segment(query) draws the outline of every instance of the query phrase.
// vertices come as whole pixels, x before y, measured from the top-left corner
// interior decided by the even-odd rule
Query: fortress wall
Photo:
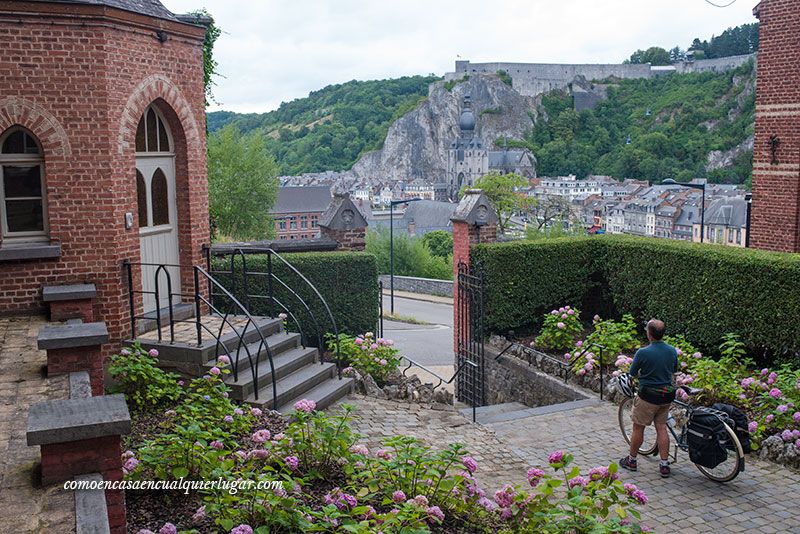
[[[676,72],[681,73],[704,72],[721,72],[734,69],[746,63],[752,59],[756,59],[756,54],[746,54],[748,55],[731,56],[722,58],[706,59],[697,60],[692,62],[675,63]]]

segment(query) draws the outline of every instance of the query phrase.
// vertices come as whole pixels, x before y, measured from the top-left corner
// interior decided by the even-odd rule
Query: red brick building
[[[129,325],[128,290],[123,261],[200,265],[203,245],[209,243],[202,46],[205,30],[197,18],[173,15],[156,0],[58,1],[17,2],[0,0],[0,224],[0,314],[37,312],[43,307],[41,286],[53,284],[95,283],[94,316],[107,324],[112,342],[127,336]],[[191,269],[172,268],[173,284],[191,289]],[[136,306],[151,309],[166,303],[139,297]],[[143,287],[139,270],[134,273],[134,288]]]
[[[797,0],[762,0],[753,11],[760,23],[757,79],[756,86],[756,125],[753,161],[753,183],[751,247],[790,252],[800,252],[800,31],[800,5]]]
[[[312,239],[320,236],[319,222],[332,200],[330,186],[305,186],[301,187],[279,187],[276,204],[270,212],[275,220],[276,239],[283,240]]]

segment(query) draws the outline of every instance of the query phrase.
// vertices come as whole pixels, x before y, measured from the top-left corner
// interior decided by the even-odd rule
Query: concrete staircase
[[[258,317],[241,335],[244,343],[239,350],[238,374],[235,378],[232,372],[223,379],[231,389],[230,398],[266,409],[275,409],[284,413],[291,412],[296,401],[304,398],[314,400],[317,404],[317,409],[323,409],[352,391],[354,384],[353,378],[338,378],[335,363],[320,361],[318,348],[302,346],[300,334],[286,332],[280,319]],[[221,335],[219,346],[217,340],[204,332],[204,341],[199,347],[195,340],[190,341],[191,336],[186,336],[187,341],[158,341],[141,337],[137,339],[145,349],[157,348],[161,366],[190,377],[204,376],[216,363],[216,354],[226,354],[227,347],[232,363],[236,358],[236,352],[240,345],[240,338],[234,331]],[[272,376],[273,372],[269,362],[268,352],[261,344],[262,335],[271,350],[276,382],[277,402],[273,402]],[[256,383],[248,357],[248,351],[254,363],[258,359],[257,374],[258,394],[256,399]]]

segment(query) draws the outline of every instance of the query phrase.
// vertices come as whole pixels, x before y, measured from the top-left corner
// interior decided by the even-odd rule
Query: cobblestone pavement
[[[436,447],[453,442],[463,442],[479,461],[478,478],[488,493],[507,482],[525,485],[525,471],[530,466],[546,466],[549,452],[560,449],[572,453],[584,473],[592,467],[618,461],[627,451],[617,425],[617,407],[609,403],[481,426],[473,425],[455,412],[430,410],[419,406],[358,396],[345,401],[355,405],[358,420],[354,426],[375,447],[382,437],[398,434],[413,435]],[[800,532],[800,516],[797,512],[797,500],[800,493],[800,474],[749,455],[746,460],[746,470],[728,484],[717,484],[707,479],[689,462],[687,453],[680,452],[671,478],[661,479],[657,471],[657,460],[640,457],[639,472],[622,472],[622,478],[640,486],[650,498],[649,504],[639,507],[643,522],[656,532],[680,532],[686,534],[713,532],[750,532],[769,533]]]
[[[57,534],[75,532],[74,492],[64,490],[58,485],[42,488],[36,481],[38,464],[40,456],[39,446],[29,447],[26,442],[26,429],[29,404],[48,399],[66,398],[68,394],[68,380],[66,376],[45,379],[42,375],[42,368],[46,362],[46,353],[36,349],[36,339],[39,328],[46,323],[43,318],[33,317],[0,318],[0,532],[17,533],[50,533]]]
[[[398,435],[406,435],[418,438],[434,448],[441,449],[452,443],[462,443],[481,466],[476,474],[481,485],[487,488],[498,488],[505,483],[526,484],[526,464],[504,444],[495,437],[492,432],[481,426],[473,424],[454,410],[434,410],[414,404],[372,398],[359,395],[354,395],[339,402],[355,406],[353,428],[365,437],[366,442],[371,450],[377,449],[385,438]]]

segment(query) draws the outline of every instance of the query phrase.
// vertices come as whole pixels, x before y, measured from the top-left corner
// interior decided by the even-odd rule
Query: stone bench
[[[68,319],[79,318],[86,322],[92,322],[94,318],[92,303],[97,293],[95,284],[71,284],[69,285],[62,285],[42,286],[42,293],[43,301],[49,305],[51,321],[64,321]]]
[[[102,350],[102,345],[108,342],[109,336],[105,323],[101,322],[87,323],[76,322],[68,324],[59,324],[45,325],[39,330],[37,343],[38,349],[47,351],[47,372],[48,376],[87,370],[90,376],[93,395],[102,395],[104,391],[104,370]]]

